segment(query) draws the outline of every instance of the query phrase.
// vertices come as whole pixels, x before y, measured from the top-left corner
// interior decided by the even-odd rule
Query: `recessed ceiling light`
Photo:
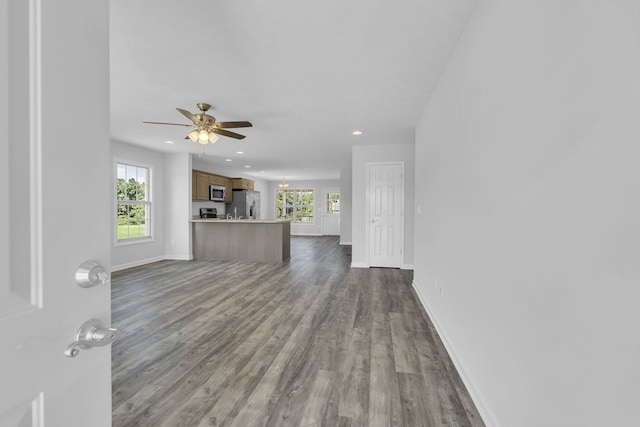
[[[242,151],[237,151],[236,154],[244,154],[244,152]]]
[[[226,162],[232,162],[232,159],[226,158],[228,159],[225,159]]]
[[[251,166],[250,165],[246,165],[243,167],[247,168],[251,168]]]
[[[174,142],[170,140],[166,140],[165,143],[168,144],[173,144]]]
[[[352,132],[352,135],[357,136],[362,135],[363,133],[363,132],[359,130],[356,130]]]

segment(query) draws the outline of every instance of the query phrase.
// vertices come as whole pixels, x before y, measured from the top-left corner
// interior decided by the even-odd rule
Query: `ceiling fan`
[[[210,104],[204,103],[198,103],[197,106],[200,112],[193,114],[185,109],[176,108],[179,112],[192,121],[192,124],[184,124],[157,122],[142,122],[149,124],[156,124],[182,126],[194,128],[185,138],[203,145],[216,142],[218,135],[226,136],[237,139],[244,139],[246,136],[226,130],[224,128],[233,128],[252,127],[252,124],[248,121],[216,122],[216,118],[205,113],[211,108]]]

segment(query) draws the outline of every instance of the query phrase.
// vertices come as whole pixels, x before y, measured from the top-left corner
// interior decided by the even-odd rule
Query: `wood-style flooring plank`
[[[370,379],[369,408],[369,424],[373,427],[379,426],[384,427],[398,426],[402,425],[402,420],[398,380],[391,336],[390,318],[388,313],[389,301],[384,287],[386,284],[380,281],[380,277],[374,277],[371,282],[372,292],[372,309],[373,323],[371,337],[371,356]]]
[[[392,269],[350,269],[350,247],[340,247],[337,237],[291,237],[291,259],[284,263],[249,263],[226,261],[163,261],[112,273],[112,324],[124,332],[112,346],[113,425],[117,427],[142,426],[243,426],[267,427],[310,426],[484,426],[481,419],[433,327],[411,287],[412,272]]]

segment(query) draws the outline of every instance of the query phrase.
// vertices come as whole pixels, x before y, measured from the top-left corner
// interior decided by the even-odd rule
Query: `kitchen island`
[[[242,261],[257,262],[284,262],[290,258],[290,221],[276,220],[230,219],[192,219],[193,253],[193,259]]]

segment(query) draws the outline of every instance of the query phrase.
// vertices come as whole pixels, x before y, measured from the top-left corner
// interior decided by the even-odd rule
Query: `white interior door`
[[[111,426],[110,345],[83,350],[72,359],[64,353],[75,339],[75,333],[84,322],[94,317],[107,327],[110,321],[110,289],[104,284],[85,289],[76,284],[75,272],[84,261],[95,260],[106,267],[110,265],[110,226],[111,222],[109,142],[109,124],[108,1],[67,0],[60,2],[37,0],[0,0],[0,157],[0,285],[0,425],[4,427],[25,426]],[[112,338],[110,333],[103,340],[98,332],[85,337],[101,344]]]
[[[340,189],[334,188],[332,189],[322,189],[322,207],[323,211],[322,220],[322,235],[340,235]]]
[[[368,230],[369,252],[369,266],[374,267],[390,267],[401,268],[403,260],[403,163],[370,163],[368,167],[368,193],[369,207],[368,214],[369,226]]]

